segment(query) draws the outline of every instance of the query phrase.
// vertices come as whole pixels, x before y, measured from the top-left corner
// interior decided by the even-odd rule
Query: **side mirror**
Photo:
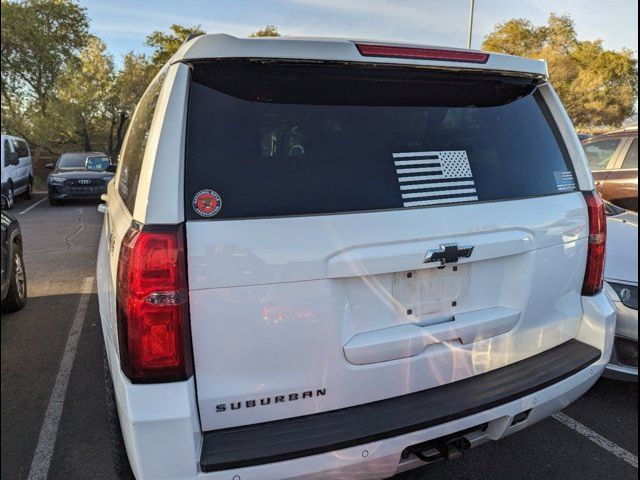
[[[104,170],[105,172],[114,173],[117,171],[117,164],[111,164]]]
[[[7,155],[7,160],[9,165],[19,165],[19,156],[17,152],[12,152],[8,151],[6,155]]]
[[[51,170],[53,170],[55,166],[55,164],[53,163],[47,163],[46,165],[45,163],[45,168]]]

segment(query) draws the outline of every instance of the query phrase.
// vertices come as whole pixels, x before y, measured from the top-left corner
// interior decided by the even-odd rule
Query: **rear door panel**
[[[587,222],[581,193],[534,199],[430,209],[310,217],[216,222],[187,221],[190,292],[194,356],[202,427],[206,430],[256,423],[351,406],[426,389],[494,369],[535,354],[574,337],[581,318],[580,289],[585,267]],[[408,352],[393,360],[356,365],[345,358],[345,346],[356,336],[373,332],[385,339],[391,339],[393,329],[404,325],[417,326],[428,333],[473,312],[497,307],[517,312],[517,319],[503,333],[463,344],[460,340],[435,341],[421,350]],[[476,246],[472,256],[455,267],[421,263],[427,250],[449,242]],[[478,315],[476,330],[481,331],[487,323]]]

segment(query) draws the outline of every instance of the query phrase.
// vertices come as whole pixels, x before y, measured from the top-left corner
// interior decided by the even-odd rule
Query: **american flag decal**
[[[478,200],[476,188],[466,151],[433,151],[431,152],[411,152],[393,153],[394,161],[402,196],[404,207],[426,206],[451,203],[470,202]]]

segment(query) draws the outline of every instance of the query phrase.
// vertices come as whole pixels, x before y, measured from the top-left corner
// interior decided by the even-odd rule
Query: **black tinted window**
[[[594,171],[603,170],[611,168],[610,161],[612,160],[613,156],[623,139],[618,137],[619,138],[604,138],[591,141],[584,146],[584,148],[589,164],[591,170]]]
[[[150,85],[138,104],[127,133],[126,139],[120,159],[119,166],[119,176],[118,191],[129,211],[133,213],[141,168],[150,128],[159,95],[166,72],[161,72]]]
[[[232,218],[348,212],[505,199],[574,191],[575,183],[564,148],[532,80],[523,79],[440,73],[414,69],[253,64],[248,62],[198,62],[192,71],[187,132],[185,205],[187,218],[200,218],[191,206],[198,191],[211,188],[222,197],[222,209],[215,218]]]
[[[625,169],[638,169],[638,142],[636,137],[632,143],[623,163],[622,168]]]
[[[10,145],[8,140],[4,140],[3,145],[3,163],[5,167],[10,165],[9,164],[9,155],[11,151]]]
[[[74,169],[85,168],[87,156],[86,154],[80,154],[72,153],[70,154],[64,154],[60,157],[58,161],[57,168],[66,169]]]

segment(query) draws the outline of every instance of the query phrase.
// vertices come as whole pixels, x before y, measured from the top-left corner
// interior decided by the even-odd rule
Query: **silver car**
[[[613,301],[617,310],[617,321],[615,341],[610,363],[605,371],[604,377],[637,382],[638,378],[638,214],[628,211],[607,203],[607,224],[608,234],[606,251],[605,284],[605,290]]]

